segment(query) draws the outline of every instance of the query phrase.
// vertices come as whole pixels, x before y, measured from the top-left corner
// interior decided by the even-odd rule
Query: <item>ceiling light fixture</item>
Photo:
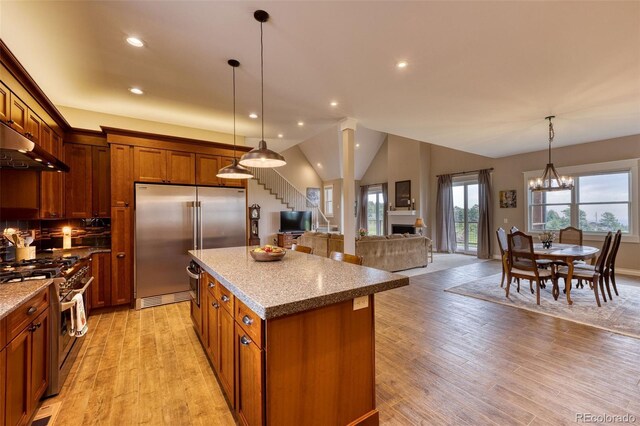
[[[360,144],[358,143],[354,146],[356,146],[356,148],[360,147]]]
[[[250,113],[249,116],[249,118],[253,119],[257,119],[258,117],[259,116],[255,113]]]
[[[398,68],[402,69],[407,67],[408,65],[409,64],[405,61],[401,61],[396,64],[397,68]]]
[[[551,144],[555,135],[552,120],[556,116],[549,116],[544,118],[549,121],[549,137],[548,162],[541,178],[529,180],[529,189],[532,191],[552,191],[571,190],[574,186],[574,181],[573,177],[559,176],[551,160]]]
[[[126,39],[127,43],[132,46],[137,47],[139,48],[144,46],[145,44],[142,40],[136,37],[131,36]]]
[[[260,47],[261,69],[261,137],[258,147],[243,155],[240,161],[240,164],[247,167],[272,168],[283,166],[287,164],[283,156],[276,152],[268,149],[267,144],[264,138],[264,56],[263,33],[263,24],[268,21],[269,15],[266,11],[260,10],[254,11],[254,17],[260,24]]]
[[[240,64],[236,59],[229,59],[228,64],[232,67],[233,83],[233,133],[234,147],[233,162],[229,165],[224,167],[219,170],[216,176],[220,178],[233,179],[247,179],[254,178],[250,171],[238,163],[238,159],[236,157],[236,97],[235,70]]]
[[[330,106],[335,107],[338,105],[338,102],[334,101],[333,100],[330,104]]]
[[[283,138],[283,133],[282,135],[281,133],[276,136],[279,138]]]
[[[133,87],[132,87],[128,89],[132,94],[139,95],[140,95],[144,94],[143,90],[139,89],[141,88]]]
[[[304,126],[304,122],[302,121],[298,121],[297,125],[300,126]]]

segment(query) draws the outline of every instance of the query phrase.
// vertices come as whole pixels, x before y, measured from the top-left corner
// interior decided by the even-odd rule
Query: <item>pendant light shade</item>
[[[529,189],[534,192],[559,191],[566,190],[570,190],[574,188],[574,181],[573,177],[567,176],[559,176],[551,160],[551,144],[555,135],[552,120],[556,116],[549,116],[544,118],[549,121],[549,137],[548,162],[543,173],[542,177],[535,179],[529,180]]]
[[[233,96],[234,138],[234,155],[232,164],[224,167],[219,170],[216,176],[220,178],[233,179],[249,179],[254,177],[249,170],[238,164],[238,160],[236,157],[236,104],[235,81],[235,70],[240,64],[237,60],[231,59],[227,63],[232,67],[233,81]]]
[[[240,161],[241,165],[249,167],[264,168],[273,168],[287,165],[284,157],[276,152],[268,149],[264,136],[264,56],[263,33],[263,23],[268,21],[269,15],[266,11],[260,10],[254,11],[254,17],[260,24],[261,67],[261,107],[262,111],[261,116],[262,123],[261,138],[258,147],[243,155]]]

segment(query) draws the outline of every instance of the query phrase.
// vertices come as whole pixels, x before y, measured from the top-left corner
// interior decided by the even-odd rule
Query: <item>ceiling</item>
[[[238,58],[238,132],[254,142],[260,135],[259,120],[248,119],[249,112],[260,113],[259,24],[251,17],[254,10],[264,7],[273,17],[265,26],[265,133],[272,146],[280,150],[324,132],[345,117],[353,117],[364,127],[496,158],[546,148],[546,115],[555,114],[556,145],[560,146],[640,133],[640,2],[317,2],[198,2],[180,1],[150,2],[2,1],[0,5],[0,36],[57,105],[224,132],[232,131],[230,58]],[[148,44],[144,49],[131,48],[123,40],[129,35],[137,35]],[[136,97],[126,90],[133,85],[143,88],[145,95]],[[394,64],[405,59],[409,65],[400,71]],[[333,99],[340,103],[336,108],[329,105]]]

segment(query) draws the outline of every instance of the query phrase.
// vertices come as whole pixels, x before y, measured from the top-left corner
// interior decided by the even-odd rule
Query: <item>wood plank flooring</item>
[[[596,414],[633,414],[640,422],[640,340],[534,313],[445,292],[444,288],[499,272],[499,262],[484,262],[411,278],[411,286],[376,295],[376,340],[377,401],[382,425],[435,425],[439,424],[500,425],[557,425],[575,423],[577,413],[588,412]],[[71,374],[57,400],[63,403],[56,425],[163,425],[204,425],[235,424],[192,326],[187,302],[139,311],[124,310],[98,315],[90,319],[91,331]]]

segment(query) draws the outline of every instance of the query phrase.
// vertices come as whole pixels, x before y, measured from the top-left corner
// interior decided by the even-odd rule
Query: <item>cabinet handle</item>
[[[125,207],[128,207],[130,205],[128,204],[130,203],[126,202],[124,203]]]
[[[42,323],[40,322],[34,325],[34,326],[36,329],[41,327]]]
[[[213,282],[209,282],[208,286],[209,288],[213,288],[215,287],[215,283]]]
[[[240,340],[241,344],[245,345],[245,346],[250,344],[253,341],[250,339],[245,335],[243,335]]]
[[[217,309],[219,308],[219,304],[216,302],[212,302],[212,307],[215,307],[213,308]]]
[[[125,257],[125,253],[118,253],[116,257],[119,258],[123,258]]]
[[[222,295],[221,299],[223,302],[227,302],[231,299],[226,295]]]
[[[255,320],[251,319],[248,315],[246,315],[242,318],[242,322],[246,325],[252,325],[254,321]]]
[[[6,122],[9,124],[14,124],[15,122],[14,120],[10,119]]]
[[[32,306],[33,307],[30,307],[27,311],[27,315],[31,315],[35,313],[37,310],[37,308]]]

